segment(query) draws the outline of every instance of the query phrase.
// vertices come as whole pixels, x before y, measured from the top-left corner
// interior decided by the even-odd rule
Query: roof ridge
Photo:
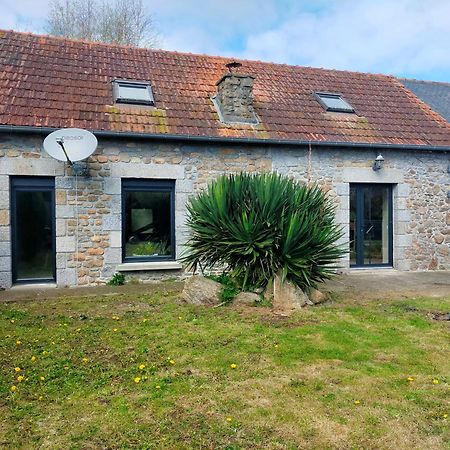
[[[289,68],[293,67],[317,71],[334,72],[345,74],[350,74],[389,78],[397,78],[393,75],[389,74],[349,70],[310,66],[294,64],[282,63],[253,59],[239,58],[231,56],[214,55],[203,53],[184,52],[175,50],[169,50],[158,48],[152,48],[115,44],[97,41],[91,41],[83,39],[71,38],[63,36],[56,36],[49,34],[38,34],[32,32],[0,29],[0,33],[6,33],[41,38],[66,42],[71,42],[85,44],[92,46],[129,49],[146,52],[159,53],[197,57],[212,58],[226,62],[231,60],[246,63],[253,63],[264,65],[271,65]]]

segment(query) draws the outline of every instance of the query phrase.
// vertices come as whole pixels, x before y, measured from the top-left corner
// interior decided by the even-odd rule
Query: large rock
[[[260,298],[258,294],[251,292],[240,292],[235,298],[233,302],[233,303],[237,305],[254,306],[256,302],[260,300]]]
[[[182,295],[183,300],[188,303],[196,305],[214,306],[221,303],[220,295],[222,290],[222,285],[217,282],[199,275],[195,275],[186,279]]]
[[[296,285],[287,280],[282,283],[280,275],[276,275],[273,284],[273,305],[274,311],[279,313],[288,314],[294,311],[302,308],[312,303],[304,292]]]
[[[311,289],[309,292],[308,296],[312,303],[315,304],[319,304],[324,302],[328,300],[328,295],[316,289]]]

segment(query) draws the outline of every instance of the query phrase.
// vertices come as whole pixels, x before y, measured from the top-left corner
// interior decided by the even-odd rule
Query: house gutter
[[[263,145],[284,146],[293,147],[314,145],[316,147],[325,147],[379,149],[416,150],[420,150],[442,152],[450,152],[450,146],[413,145],[405,144],[369,143],[341,142],[297,140],[267,139],[232,137],[221,137],[171,134],[138,133],[130,132],[120,132],[100,130],[89,130],[96,136],[102,138],[137,139],[157,141],[188,142],[203,143],[247,145]],[[45,127],[19,126],[0,125],[0,133],[7,134],[35,134],[45,136],[59,128]]]

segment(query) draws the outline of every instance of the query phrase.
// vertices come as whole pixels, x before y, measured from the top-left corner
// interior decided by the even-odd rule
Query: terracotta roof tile
[[[215,84],[225,71],[226,58],[101,44],[9,31],[0,31],[0,125],[44,127],[80,127],[92,130],[206,136],[334,142],[346,142],[444,146],[450,146],[450,125],[410,92],[396,79],[390,76],[311,68],[242,60],[241,71],[255,76],[254,91],[254,107],[260,122],[257,126],[222,124],[211,100],[216,90]],[[111,81],[116,78],[150,81],[155,99],[155,107],[113,105]],[[325,111],[312,95],[316,90],[340,93],[354,107],[357,114],[330,113]]]

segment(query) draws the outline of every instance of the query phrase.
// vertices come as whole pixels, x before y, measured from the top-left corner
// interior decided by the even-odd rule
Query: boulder
[[[328,300],[328,295],[316,289],[312,288],[309,292],[308,296],[310,301],[314,304],[319,304],[324,302]]]
[[[222,285],[217,282],[199,275],[195,275],[186,279],[182,294],[182,298],[185,302],[196,305],[213,306],[217,305],[221,303],[220,295],[222,290]]]
[[[273,288],[273,307],[275,312],[284,314],[288,314],[296,310],[298,310],[312,303],[307,296],[298,286],[287,280],[282,283],[280,275],[276,275],[274,279]]]
[[[253,292],[240,292],[235,298],[233,302],[233,303],[237,305],[254,306],[256,301],[257,303],[260,299],[259,295]]]

